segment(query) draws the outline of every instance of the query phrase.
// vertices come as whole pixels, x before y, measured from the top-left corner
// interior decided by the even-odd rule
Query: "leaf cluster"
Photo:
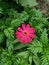
[[[8,0],[7,1],[5,0],[0,0],[0,65],[49,65],[49,23],[46,17],[43,17],[42,13],[38,10],[34,9],[31,9],[31,8],[27,6],[26,8],[25,6],[23,12],[22,10],[21,13],[18,11],[19,8],[17,4],[15,3],[14,2],[15,0],[14,0],[14,1],[13,0],[9,2]],[[31,40],[33,41],[27,44],[21,43],[23,44],[20,43],[18,39],[16,39],[15,32],[16,32],[18,27],[21,26],[22,23],[29,24],[30,24],[30,26],[35,28],[36,32],[35,35],[36,33],[36,35],[35,39]],[[25,0],[19,0],[20,2],[21,1],[22,5],[23,5],[24,2],[24,5],[30,4],[28,5],[32,6],[31,1],[30,3],[31,0],[30,1],[28,0],[26,0],[27,1],[29,2],[27,3],[28,2],[25,3]],[[17,2],[19,1],[18,0],[16,1]]]

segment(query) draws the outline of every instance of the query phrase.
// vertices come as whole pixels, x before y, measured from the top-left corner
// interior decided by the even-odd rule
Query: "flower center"
[[[28,34],[25,30],[24,35],[26,36]]]

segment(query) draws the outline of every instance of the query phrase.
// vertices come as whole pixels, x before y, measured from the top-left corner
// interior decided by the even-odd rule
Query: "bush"
[[[30,5],[30,3],[26,3],[27,4],[26,6],[23,7],[23,3],[22,2],[23,2],[22,0],[19,0],[20,1],[20,4],[16,2],[18,2],[18,0],[15,1],[15,0],[0,0],[0,65],[49,65],[49,39],[48,36],[49,36],[49,23],[47,19],[49,18],[43,17],[42,13],[39,10],[33,9],[30,8],[29,6],[32,6],[32,5]],[[24,24],[30,24],[31,27],[34,27],[36,31],[35,35],[36,34],[36,37],[32,40],[32,42],[30,42],[31,43],[25,44],[23,43],[21,44],[20,41],[18,39],[16,39],[15,31],[16,32],[18,27],[21,26],[24,23]],[[27,1],[29,2],[28,0],[26,0]],[[29,5],[28,7],[27,5]],[[35,3],[35,1],[34,2]],[[25,0],[24,0],[25,1]],[[30,1],[31,1],[31,0]],[[22,4],[21,3],[22,3]],[[25,4],[25,3],[24,3]]]

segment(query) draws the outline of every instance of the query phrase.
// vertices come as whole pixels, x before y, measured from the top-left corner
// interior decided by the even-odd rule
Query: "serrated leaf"
[[[37,55],[33,55],[33,60],[35,63],[35,65],[40,65],[40,60],[38,56]]]
[[[35,40],[32,41],[32,43],[28,49],[30,49],[32,53],[36,54],[42,52],[42,43],[39,41],[35,39]]]
[[[12,51],[13,49],[13,43],[12,45],[13,39],[7,39],[6,45],[8,49],[8,51]]]
[[[6,29],[5,28],[4,32],[6,36],[6,37],[10,38],[14,38],[14,30],[10,27]]]
[[[27,58],[29,55],[29,51],[24,51],[19,53],[18,52],[17,57],[22,57]]]
[[[3,32],[0,32],[0,44],[4,42],[4,40],[5,36]]]
[[[42,54],[41,59],[41,65],[49,65],[49,48],[45,48]]]
[[[30,65],[32,65],[33,55],[31,54],[30,53],[29,60]]]
[[[17,27],[22,23],[24,22],[18,19],[16,19],[11,22],[11,26],[14,28]]]
[[[40,39],[42,43],[46,45],[47,47],[48,43],[48,38],[47,34],[48,36],[47,31],[45,28],[41,35],[41,39]]]
[[[25,22],[26,21],[28,20],[29,16],[27,13],[28,12],[23,11],[20,15],[19,18],[20,20]]]

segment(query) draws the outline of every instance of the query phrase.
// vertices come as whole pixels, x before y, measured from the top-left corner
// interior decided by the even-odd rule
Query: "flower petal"
[[[28,23],[26,26],[27,31],[28,30],[30,29],[30,25]]]
[[[27,44],[28,42],[28,38],[27,40],[26,36],[23,36],[20,40],[20,42],[23,42]]]
[[[21,44],[22,43],[24,42],[24,38],[22,37],[20,40]]]
[[[28,39],[26,38],[24,38],[24,41],[27,45],[28,43]]]
[[[23,31],[25,28],[25,24],[22,24]]]
[[[32,38],[35,38],[35,34],[30,34],[28,35]]]
[[[35,33],[35,29],[34,28],[30,28],[29,32],[31,33]]]
[[[17,35],[16,38],[20,39],[20,37],[21,39],[23,35]]]
[[[21,32],[16,32],[17,35],[21,34]]]
[[[18,26],[18,31],[22,32],[23,30],[19,27]]]
[[[16,38],[18,38],[18,39],[22,37],[24,35],[20,32],[16,32]]]
[[[33,39],[28,36],[27,38],[29,43],[30,42],[33,41],[31,40]]]

